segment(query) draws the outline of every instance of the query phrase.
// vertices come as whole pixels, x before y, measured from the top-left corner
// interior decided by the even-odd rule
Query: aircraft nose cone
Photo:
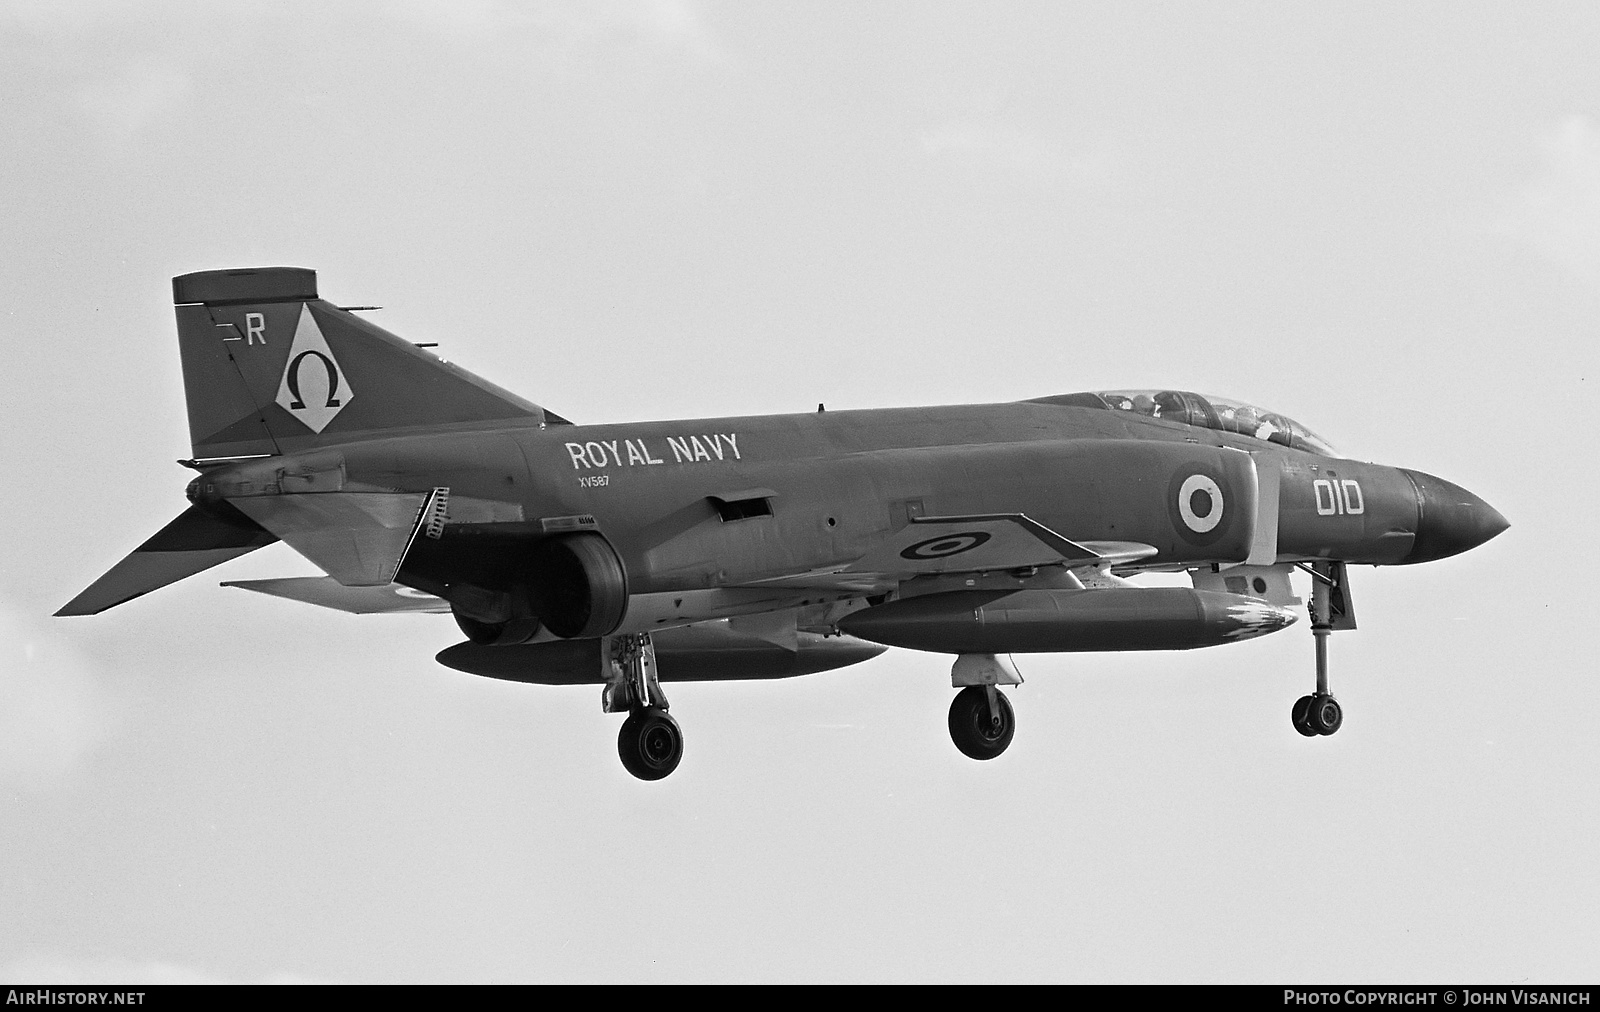
[[[1490,540],[1508,528],[1510,524],[1499,512],[1471,492],[1455,484],[1419,471],[1401,469],[1417,489],[1419,515],[1412,551],[1402,560],[1402,564],[1426,562],[1459,554]]]

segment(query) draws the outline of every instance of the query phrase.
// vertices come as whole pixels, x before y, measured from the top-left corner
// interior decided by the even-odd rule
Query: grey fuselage
[[[1034,402],[591,425],[474,426],[356,441],[214,467],[190,485],[195,502],[263,495],[323,492],[449,490],[451,522],[439,540],[417,540],[398,581],[451,598],[451,588],[505,589],[526,578],[524,551],[543,537],[580,526],[606,537],[624,565],[629,594],[658,594],[744,585],[846,566],[914,517],[1021,513],[1072,540],[1139,542],[1158,549],[1144,566],[1175,569],[1244,561],[1256,531],[1250,472],[1275,472],[1277,561],[1328,559],[1378,565],[1426,561],[1476,545],[1479,500],[1452,484],[1394,467],[1326,457],[1245,436],[1126,412]],[[1184,523],[1174,500],[1176,480],[1198,468],[1215,478],[1223,523],[1199,536]],[[769,513],[728,516],[729,503],[764,503]]]

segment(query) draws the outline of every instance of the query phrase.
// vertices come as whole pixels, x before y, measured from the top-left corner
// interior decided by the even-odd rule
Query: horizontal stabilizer
[[[426,506],[436,493],[314,493],[238,498],[229,501],[342,584],[351,587],[382,587],[392,583],[426,515]]]
[[[373,587],[347,587],[330,577],[297,577],[258,580],[224,581],[221,586],[235,587],[355,614],[449,613],[450,605],[438,597],[397,584]]]
[[[204,508],[193,505],[57,612],[58,616],[88,615],[97,613],[270,544],[279,539],[231,507],[220,505]]]

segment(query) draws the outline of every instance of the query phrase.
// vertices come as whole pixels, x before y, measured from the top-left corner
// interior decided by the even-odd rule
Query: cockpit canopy
[[[1165,390],[1121,390],[1078,393],[1039,398],[1035,402],[1133,412],[1154,418],[1244,435],[1257,439],[1326,456],[1340,455],[1328,442],[1304,426],[1285,416],[1242,402],[1185,391]]]

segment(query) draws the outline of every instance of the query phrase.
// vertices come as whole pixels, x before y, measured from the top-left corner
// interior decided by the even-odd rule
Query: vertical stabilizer
[[[172,279],[193,451],[201,459],[283,453],[419,428],[562,424],[566,421],[318,297],[315,271],[302,268],[276,267],[199,272]]]

